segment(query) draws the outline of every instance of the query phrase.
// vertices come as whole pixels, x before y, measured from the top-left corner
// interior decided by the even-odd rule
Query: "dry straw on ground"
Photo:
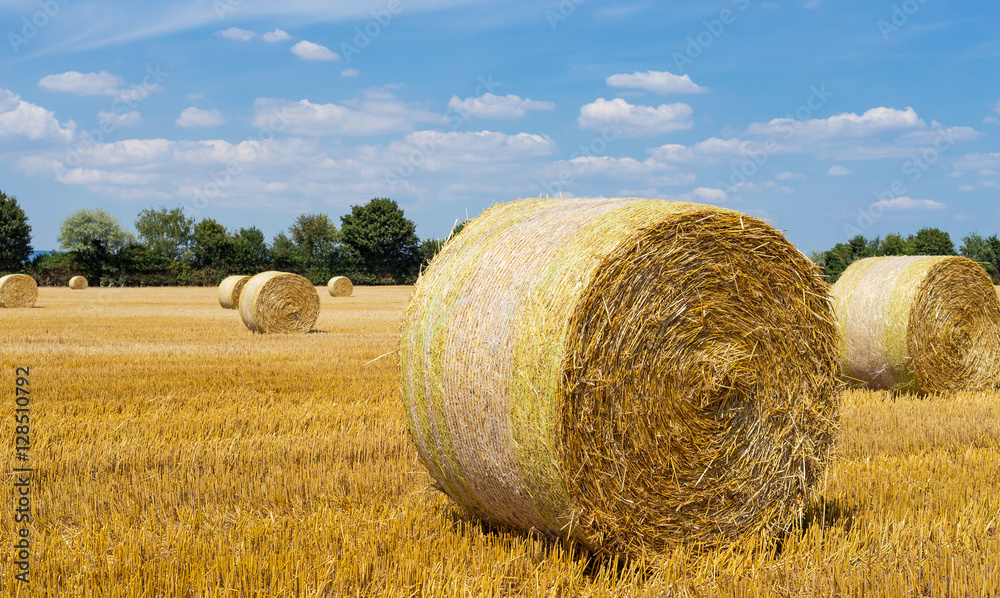
[[[0,306],[7,308],[29,308],[33,307],[37,299],[38,291],[36,281],[30,276],[23,274],[12,274],[6,276],[0,277]]]
[[[853,263],[841,276],[834,288],[835,308],[841,330],[840,351],[845,376],[872,388],[904,390],[927,393],[985,389],[1000,383],[1000,304],[989,277],[981,266],[966,258],[951,256],[902,256],[869,258]]]
[[[282,333],[307,332],[312,329],[318,317],[320,306],[319,296],[314,286],[305,278],[296,274],[270,271],[255,275],[246,283],[238,305],[239,312],[244,323],[251,331],[265,333]]]
[[[82,290],[87,289],[89,285],[87,279],[82,276],[75,276],[70,278],[68,282],[68,286],[72,289],[77,290]]]
[[[327,288],[331,296],[338,297],[346,297],[351,295],[353,291],[353,283],[346,277],[339,276],[331,278],[328,282]]]
[[[838,391],[836,333],[827,287],[816,268],[775,230],[761,220],[712,206],[641,199],[539,199],[501,204],[474,221],[447,244],[420,279],[404,317],[400,351],[401,382],[415,444],[431,474],[455,501],[484,519],[553,536],[571,537],[597,552],[633,555],[771,537],[794,522],[812,485],[823,470],[836,427]]]
[[[245,286],[251,277],[243,275],[234,275],[226,277],[220,284],[218,291],[218,299],[221,306],[226,309],[237,309],[239,305],[241,295]]]

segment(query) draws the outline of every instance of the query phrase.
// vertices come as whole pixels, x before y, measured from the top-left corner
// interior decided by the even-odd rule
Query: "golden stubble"
[[[395,359],[399,317],[413,289],[356,287],[352,297],[335,299],[324,292],[316,332],[302,335],[253,335],[233,311],[220,309],[214,289],[90,289],[85,295],[66,288],[42,288],[34,310],[0,310],[0,359],[10,387],[0,424],[9,470],[14,464],[13,368],[31,365],[34,487],[33,576],[31,591],[6,574],[0,581],[0,594],[15,596],[744,596],[982,596],[1000,586],[1000,393],[892,397],[884,392],[848,391],[841,402],[842,431],[829,468],[809,506],[805,520],[775,545],[749,545],[693,557],[679,550],[654,563],[589,558],[580,548],[483,525],[433,489],[408,436]],[[6,490],[0,503],[0,570],[12,570],[13,495]]]

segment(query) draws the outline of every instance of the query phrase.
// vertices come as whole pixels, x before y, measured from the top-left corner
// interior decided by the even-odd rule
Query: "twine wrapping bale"
[[[251,331],[265,333],[280,333],[307,332],[312,329],[318,317],[320,306],[319,296],[314,286],[305,278],[296,274],[273,271],[268,271],[254,276],[246,283],[238,304],[238,309],[244,323]]]
[[[828,291],[817,268],[766,222],[736,212],[704,205],[643,199],[538,199],[502,204],[485,213],[448,242],[421,277],[403,319],[399,350],[402,388],[413,441],[429,471],[447,494],[477,517],[522,529],[575,539],[597,553],[633,555],[768,536],[785,529],[799,515],[809,489],[823,469],[836,427],[838,393],[836,331]]]
[[[835,309],[841,331],[840,352],[844,374],[850,379],[873,388],[929,393],[985,389],[1000,383],[1000,304],[989,277],[981,266],[966,258],[953,256],[869,257],[851,264],[844,272],[834,287]]]
[[[233,275],[227,277],[219,284],[218,295],[220,305],[226,309],[238,309],[240,298],[245,286],[251,277],[243,275]]]
[[[68,286],[72,289],[77,290],[82,290],[87,289],[89,285],[87,279],[82,276],[75,276],[70,278],[68,282]]]
[[[23,274],[13,274],[0,277],[0,306],[7,308],[29,308],[33,307],[37,299],[38,291],[36,281],[30,276]]]
[[[339,276],[331,278],[328,282],[327,288],[330,295],[334,297],[347,297],[351,295],[353,291],[353,283],[346,277]]]

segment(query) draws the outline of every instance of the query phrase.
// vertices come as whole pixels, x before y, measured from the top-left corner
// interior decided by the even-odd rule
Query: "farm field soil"
[[[0,508],[0,596],[846,596],[1000,596],[1000,393],[962,394],[921,398],[851,390],[843,396],[841,437],[830,467],[803,521],[776,544],[746,545],[693,556],[681,550],[655,561],[623,563],[589,558],[575,547],[490,527],[470,517],[435,490],[410,443],[398,388],[395,355],[399,321],[412,287],[356,287],[351,298],[334,298],[319,287],[322,304],[316,333],[296,335],[253,335],[233,311],[220,308],[214,288],[91,289],[41,288],[35,309],[0,309],[0,384],[6,385],[0,430],[6,457]],[[31,585],[15,580],[14,466],[32,466]],[[15,460],[15,367],[30,366],[31,442],[27,462]]]

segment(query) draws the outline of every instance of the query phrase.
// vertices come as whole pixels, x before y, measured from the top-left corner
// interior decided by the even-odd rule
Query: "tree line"
[[[845,243],[838,243],[828,251],[814,252],[809,256],[823,270],[828,282],[835,283],[847,267],[854,262],[864,258],[881,256],[930,255],[961,255],[979,263],[987,272],[995,284],[1000,284],[1000,238],[995,234],[988,237],[984,237],[974,232],[964,237],[961,246],[956,250],[953,241],[948,233],[932,227],[923,229],[905,238],[900,234],[896,233],[887,234],[884,238],[878,237],[869,239],[859,234]]]
[[[15,197],[0,193],[0,273],[30,273],[41,285],[64,285],[72,275],[85,275],[94,286],[128,286],[217,285],[225,276],[275,270],[298,273],[316,284],[324,284],[334,276],[348,276],[356,285],[407,284],[414,282],[421,268],[440,250],[443,240],[417,238],[415,226],[393,199],[376,198],[363,205],[356,205],[337,222],[324,213],[303,213],[267,244],[263,233],[255,227],[230,230],[212,218],[195,219],[187,216],[182,207],[141,210],[134,223],[135,233],[128,230],[112,215],[101,209],[81,209],[65,217],[58,238],[61,250],[32,257],[30,225]]]

